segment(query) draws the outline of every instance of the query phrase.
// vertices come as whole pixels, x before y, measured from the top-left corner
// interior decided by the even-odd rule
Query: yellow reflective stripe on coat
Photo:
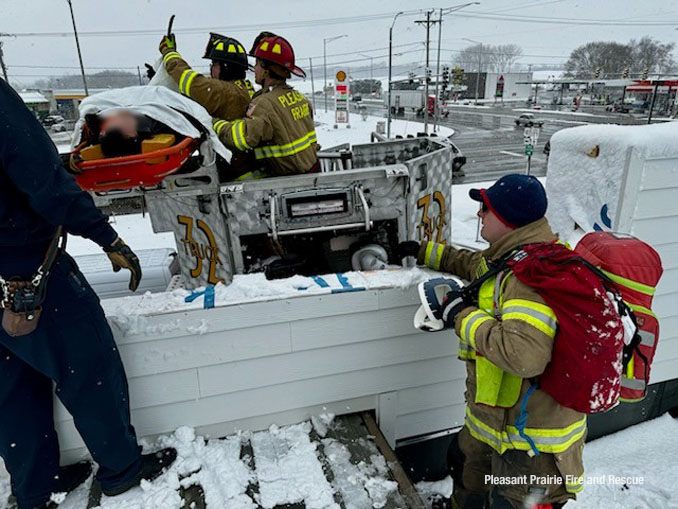
[[[489,267],[486,259],[482,257],[476,269],[476,278],[479,278],[489,271]]]
[[[179,81],[179,88],[182,94],[190,97],[190,87],[192,82],[199,73],[196,72],[191,69],[186,69],[182,74]]]
[[[525,432],[533,441],[537,449],[541,452],[555,454],[564,452],[575,443],[586,435],[586,416],[564,428],[525,428]],[[515,426],[507,425],[505,431],[498,431],[492,428],[473,415],[467,406],[465,423],[473,437],[488,445],[500,454],[512,449],[526,451],[532,450],[530,444],[521,437]]]
[[[467,361],[476,360],[476,352],[471,346],[464,342],[461,341],[459,342],[458,359]]]
[[[440,267],[445,245],[437,243],[431,242],[427,242],[424,261],[427,266],[435,270],[440,270]]]
[[[636,281],[619,276],[611,272],[607,271],[601,269],[603,273],[607,275],[610,279],[619,285],[646,295],[651,296],[655,294],[656,289],[654,287],[640,283]]]
[[[244,120],[237,120],[232,123],[231,134],[234,144],[238,150],[244,151],[246,150],[250,150],[251,148],[246,141],[244,129]]]
[[[213,127],[214,131],[219,135],[224,128],[228,123],[227,121],[223,120],[219,120],[215,122],[214,121]]]
[[[473,349],[476,349],[476,343],[475,334],[480,325],[486,322],[495,319],[482,310],[478,309],[470,313],[462,320],[460,329],[462,342],[463,341],[467,342]]]
[[[283,145],[271,145],[258,147],[254,149],[256,159],[277,158],[290,156],[305,150],[317,141],[315,130],[313,130],[302,137],[287,144]]]
[[[543,304],[523,299],[512,299],[505,302],[502,308],[502,321],[511,320],[519,320],[528,323],[553,339],[556,335],[557,321],[556,315],[551,308]]]
[[[170,60],[177,58],[182,58],[180,54],[178,52],[172,51],[167,53],[163,56],[163,63],[165,64]]]

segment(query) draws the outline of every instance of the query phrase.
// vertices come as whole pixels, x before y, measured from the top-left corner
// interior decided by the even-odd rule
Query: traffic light
[[[623,69],[622,78],[624,79],[628,79],[630,71],[630,69],[631,68],[627,67]]]
[[[432,71],[430,68],[427,68],[426,71],[426,82],[430,82],[431,81]]]
[[[410,85],[414,84],[415,75],[413,72],[409,72],[408,75],[408,80]]]
[[[456,67],[453,71],[453,84],[456,86],[461,86],[463,82],[464,76],[464,69],[460,68],[461,67]]]
[[[648,76],[649,70],[646,66],[646,68],[644,68],[642,74],[642,78],[643,80],[647,80]]]
[[[442,77],[443,87],[446,87],[449,83],[450,74],[448,66],[443,66]]]
[[[597,79],[599,78],[601,72],[601,68],[600,67],[596,67],[594,73],[594,78]]]

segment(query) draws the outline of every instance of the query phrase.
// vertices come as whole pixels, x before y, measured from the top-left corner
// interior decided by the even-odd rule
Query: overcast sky
[[[317,79],[322,72],[323,39],[346,34],[345,38],[327,43],[328,68],[369,65],[370,59],[357,54],[337,55],[342,53],[361,52],[374,57],[375,76],[386,76],[388,34],[395,12],[407,11],[396,20],[393,39],[395,63],[424,61],[425,28],[413,22],[425,18],[425,9],[455,6],[458,2],[439,3],[420,0],[260,0],[251,2],[220,0],[72,0],[86,68],[90,73],[100,68],[126,68],[132,70],[156,59],[158,42],[167,25],[170,14],[177,14],[174,26],[179,52],[195,66],[205,65],[200,61],[210,30],[238,38],[248,49],[259,30],[268,29],[286,37],[294,47],[299,65],[308,70],[311,56]],[[456,52],[471,44],[463,37],[489,44],[518,44],[524,49],[521,62],[534,64],[563,63],[573,48],[590,41],[601,40],[624,42],[647,35],[664,42],[675,41],[678,36],[678,0],[512,0],[481,0],[479,5],[474,5],[444,17],[442,37],[442,61],[450,61]],[[67,0],[0,0],[0,34],[20,34],[16,37],[2,36],[5,62],[13,82],[26,83],[51,75],[78,72],[78,63]],[[630,23],[622,26],[598,24],[585,25],[514,21],[519,16]],[[431,62],[436,63],[437,25],[431,28]],[[478,19],[479,15],[497,15],[506,19]],[[48,67],[69,67],[73,69],[54,69]],[[423,14],[410,13],[420,8]]]

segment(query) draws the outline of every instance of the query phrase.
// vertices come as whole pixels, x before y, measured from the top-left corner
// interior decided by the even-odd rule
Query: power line
[[[550,18],[533,16],[515,15],[505,14],[501,15],[473,13],[467,11],[463,13],[457,13],[457,17],[502,21],[532,23],[569,25],[584,25],[607,26],[640,27],[649,27],[676,26],[678,21],[665,22],[627,21],[602,20],[566,18]]]

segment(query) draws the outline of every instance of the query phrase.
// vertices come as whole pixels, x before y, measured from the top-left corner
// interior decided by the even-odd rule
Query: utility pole
[[[137,70],[139,82],[140,87],[142,84],[143,86],[142,78],[139,65],[138,67],[137,65]]]
[[[82,75],[83,84],[84,86],[85,96],[89,96],[85,73],[81,52],[77,31],[72,5],[72,0],[65,0],[68,2],[74,30],[74,34],[75,38],[79,61]]]
[[[392,80],[392,34],[394,25],[398,16],[404,13],[402,11],[395,14],[391,26],[389,30],[389,57],[388,86],[387,109],[388,107],[387,116],[387,138],[390,138],[391,116],[392,116],[391,109],[391,102]]]
[[[1,66],[5,81],[9,84],[8,74],[7,73],[7,69],[4,62],[3,56],[3,52],[2,47],[3,43],[4,42],[0,41],[0,66]],[[4,35],[6,34],[0,34],[0,36]]]
[[[323,39],[323,49],[324,71],[324,90],[325,108],[325,112],[328,112],[327,105],[328,100],[327,95],[327,73],[326,50],[326,44],[333,41],[348,36],[346,35],[341,35],[333,37]]]
[[[313,69],[312,58],[309,58],[310,72],[311,81],[312,95],[312,104],[313,112],[316,113],[315,96],[314,82],[313,75]]]
[[[440,69],[441,38],[443,11],[441,7],[439,11],[438,30],[438,44],[437,55],[436,78],[435,94],[434,107],[434,127],[433,131],[436,132],[438,127],[439,121],[439,91]]]
[[[425,133],[428,133],[428,118],[429,114],[428,109],[429,83],[430,78],[429,59],[429,41],[430,27],[431,25],[439,22],[439,20],[431,20],[431,10],[426,12],[426,20],[416,20],[415,23],[420,24],[426,24],[426,56],[425,79],[424,115],[424,129]]]

